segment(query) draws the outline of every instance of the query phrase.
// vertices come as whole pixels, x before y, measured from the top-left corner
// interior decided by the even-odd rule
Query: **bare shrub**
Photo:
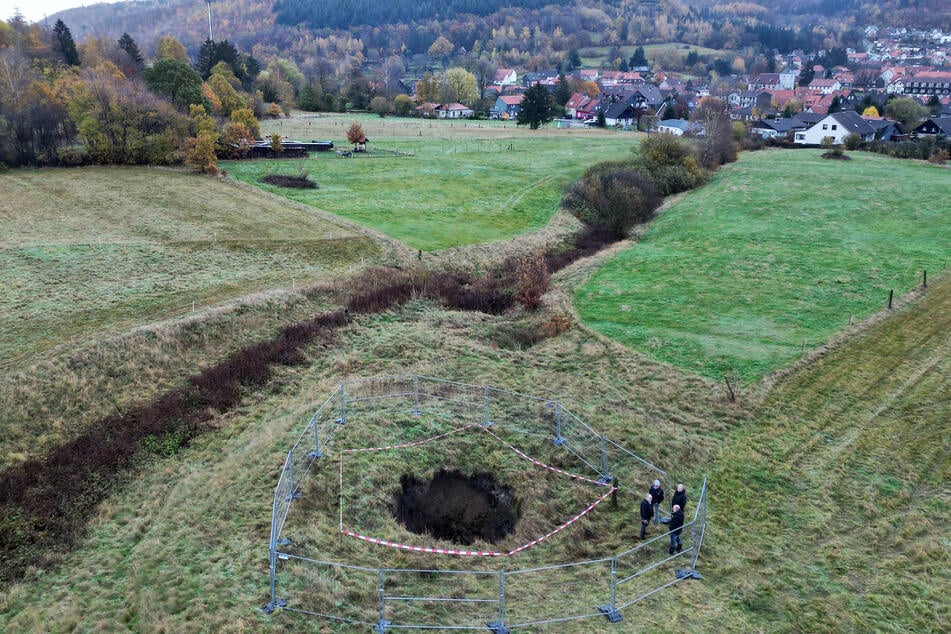
[[[536,310],[540,304],[541,296],[547,291],[550,277],[544,254],[539,250],[519,258],[515,266],[515,300],[529,310]]]

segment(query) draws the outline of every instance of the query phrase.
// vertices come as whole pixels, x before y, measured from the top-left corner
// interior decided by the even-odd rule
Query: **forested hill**
[[[215,39],[226,39],[259,57],[278,54],[302,61],[331,37],[348,56],[360,50],[365,57],[424,54],[441,35],[458,50],[478,46],[501,63],[525,68],[550,67],[570,50],[593,46],[617,47],[676,41],[724,51],[763,46],[786,52],[794,49],[813,50],[841,46],[862,47],[862,26],[938,27],[951,32],[951,3],[946,0],[792,0],[759,0],[755,2],[710,0],[420,0],[216,0],[211,4]],[[208,35],[208,6],[203,0],[140,0],[75,8],[48,17],[50,26],[60,17],[80,42],[91,36],[115,40],[129,32],[148,56],[160,38],[170,34],[183,43],[192,57]]]
[[[343,30],[356,25],[373,25],[407,23],[429,20],[450,20],[465,14],[480,16],[489,15],[505,8],[539,9],[548,5],[567,5],[569,0],[389,0],[382,2],[378,0],[276,0],[274,7],[278,23],[289,25],[303,24],[315,29],[330,28]]]

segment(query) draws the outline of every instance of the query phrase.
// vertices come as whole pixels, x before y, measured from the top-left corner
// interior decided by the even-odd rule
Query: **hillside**
[[[731,433],[710,470],[720,505],[714,512],[723,532],[717,535],[709,570],[722,600],[748,617],[751,627],[779,631],[937,631],[951,619],[948,534],[951,529],[951,311],[951,280],[946,276],[915,303],[778,383],[758,408],[755,424]]]
[[[436,39],[444,36],[456,52],[463,50],[477,55],[494,52],[495,63],[523,66],[527,70],[552,67],[573,49],[602,46],[625,47],[677,41],[727,52],[758,43],[769,29],[785,30],[784,37],[769,36],[774,46],[812,50],[827,48],[829,42],[862,48],[860,28],[866,25],[951,29],[951,10],[942,0],[889,0],[879,3],[844,0],[805,1],[789,5],[775,0],[753,3],[697,2],[644,3],[637,0],[571,3],[524,0],[497,2],[414,3],[320,2],[313,0],[223,0],[212,3],[212,26],[214,39],[234,42],[241,51],[263,58],[273,55],[294,59],[299,65],[332,52],[333,64],[358,51],[363,61],[374,62],[389,55],[426,56]],[[162,2],[123,2],[70,9],[49,17],[50,23],[61,17],[79,42],[93,36],[114,40],[128,32],[149,57],[161,36],[172,35],[183,43],[193,58],[209,33],[207,4],[188,0],[166,0]],[[441,52],[432,61],[440,63]]]

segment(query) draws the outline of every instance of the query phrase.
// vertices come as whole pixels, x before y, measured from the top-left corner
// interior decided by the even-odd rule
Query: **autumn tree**
[[[381,95],[378,95],[372,99],[369,105],[369,110],[382,118],[393,111],[393,107],[387,98]]]
[[[151,66],[143,70],[142,77],[150,89],[158,94],[166,97],[181,110],[186,111],[191,104],[202,104],[202,81],[200,75],[186,63],[174,58],[163,58],[158,60]]]
[[[231,121],[243,125],[247,129],[251,136],[252,140],[260,135],[260,131],[259,122],[250,108],[239,108],[231,112]]]
[[[444,103],[454,102],[458,101],[466,105],[474,105],[478,99],[478,92],[476,80],[473,74],[460,67],[454,67],[449,69],[443,74],[440,84],[440,91],[441,101]]]
[[[397,115],[404,116],[408,115],[412,112],[414,104],[412,98],[405,94],[398,94],[394,99],[394,109]]]
[[[217,134],[204,130],[195,137],[189,137],[185,142],[184,161],[186,165],[200,172],[210,175],[216,175],[220,171],[217,167],[217,156],[215,150]]]
[[[185,46],[178,40],[171,36],[163,36],[156,45],[155,57],[157,60],[172,59],[179,61],[186,64],[190,63]]]
[[[247,107],[247,103],[231,84],[223,74],[214,73],[208,79],[206,84],[211,91],[217,98],[218,107],[216,109],[218,115],[225,116],[230,116],[234,110]]]
[[[417,100],[423,103],[436,102],[439,98],[439,87],[438,83],[429,72],[426,72],[421,79],[417,81],[415,90]]]
[[[348,142],[356,148],[357,145],[365,140],[365,134],[362,127],[359,123],[355,122],[349,127],[346,134]]]
[[[927,108],[915,99],[910,97],[893,98],[886,102],[884,110],[886,116],[901,123],[905,130],[910,130],[917,126],[919,122],[927,116],[929,112]]]
[[[427,51],[427,55],[432,59],[437,60],[441,59],[446,56],[450,55],[454,49],[454,45],[445,37],[440,35],[432,44]]]
[[[527,125],[534,131],[553,120],[552,99],[546,87],[537,82],[524,93],[517,118],[517,125]]]

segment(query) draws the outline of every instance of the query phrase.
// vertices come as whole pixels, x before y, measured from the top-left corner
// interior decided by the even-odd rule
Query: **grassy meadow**
[[[187,445],[145,455],[113,487],[68,552],[54,552],[25,571],[24,580],[0,588],[0,632],[137,631],[357,632],[353,626],[281,609],[266,617],[272,493],[288,450],[314,412],[344,379],[412,373],[501,388],[558,400],[597,430],[683,481],[695,497],[704,476],[710,477],[709,524],[698,568],[704,580],[686,580],[623,611],[624,621],[610,626],[603,618],[548,624],[517,631],[576,634],[638,627],[662,631],[940,631],[951,615],[951,276],[935,253],[947,253],[948,235],[940,203],[950,181],[946,169],[852,153],[853,162],[819,162],[807,152],[749,155],[664,211],[642,241],[615,246],[556,273],[540,310],[496,315],[451,310],[420,298],[377,314],[361,314],[334,332],[317,338],[265,386],[243,388],[240,405],[216,415],[211,426]],[[19,465],[113,412],[151,401],[243,348],[269,340],[281,329],[339,308],[346,302],[343,278],[365,256],[409,267],[445,265],[444,258],[417,254],[318,210],[258,189],[164,170],[47,170],[0,173],[0,183],[15,194],[0,204],[2,279],[18,300],[7,299],[0,314],[7,366],[0,366],[0,467]],[[349,160],[319,156],[307,168],[322,188],[332,186],[319,168],[368,170],[374,165],[414,165],[436,171],[442,161],[461,179],[483,156],[517,156],[511,185],[486,162],[497,195],[486,208],[522,207],[520,223],[503,230],[501,216],[473,219],[472,242],[506,238],[494,257],[528,243],[554,211],[511,201],[514,191],[555,203],[555,180],[568,182],[605,141],[620,154],[629,150],[634,136],[553,131],[536,134],[495,125],[460,127],[415,121],[407,133],[388,132],[393,122],[363,118],[372,149],[378,143],[416,156]],[[620,339],[589,312],[609,304],[610,315],[630,315],[636,302],[621,298],[648,284],[675,309],[685,339],[712,337],[706,328],[713,313],[762,338],[742,359],[754,377],[768,368],[787,370],[743,386],[735,403],[697,350],[666,358],[665,346]],[[336,463],[323,463],[292,513],[295,549],[317,546],[318,555],[377,565],[378,546],[335,535]],[[588,558],[634,545],[638,495],[622,495],[617,510],[603,505],[512,566]],[[484,455],[507,479],[547,493],[525,503],[524,537],[591,499],[577,486],[546,489],[497,446]],[[548,606],[592,610],[605,603],[603,576],[593,582],[549,587],[555,577],[530,576],[512,591]],[[403,415],[341,428],[354,446],[454,427],[452,415],[433,423]],[[265,123],[293,138],[333,139],[340,146],[352,116],[292,119]],[[822,351],[799,359],[804,331],[808,350],[883,306],[889,287],[904,293],[929,269],[929,287],[904,296],[892,312],[875,317]],[[386,500],[349,493],[347,521],[397,538],[400,528],[379,517]],[[430,469],[443,462],[478,463],[480,455],[461,442],[415,449],[407,465]],[[341,611],[357,609],[344,581],[327,574],[299,580],[305,591]],[[394,454],[367,470],[353,461],[345,473],[348,492],[366,483],[386,488],[403,466]],[[351,181],[347,200],[386,194],[387,204],[401,207],[396,185]],[[180,297],[203,290],[215,296],[217,308],[174,320]],[[57,330],[71,345],[57,346],[54,328],[36,318],[45,293],[61,298]],[[544,151],[584,157],[551,181]],[[82,315],[103,305],[88,289],[116,295],[130,281],[126,303],[106,303],[93,323]],[[730,302],[714,303],[696,291],[715,273]],[[456,243],[438,213],[429,250]],[[419,568],[441,563],[437,558],[401,554],[390,561]],[[426,227],[400,207],[393,233]],[[791,297],[803,299],[785,322],[771,315]],[[250,183],[257,163],[228,164]],[[277,270],[299,275],[295,293]],[[811,198],[800,193],[802,183],[821,183]],[[833,300],[837,310],[813,315],[810,311]],[[722,336],[720,347],[734,355],[737,344]],[[878,198],[855,184],[878,183]],[[553,451],[547,439],[536,439],[538,452]],[[461,583],[434,592],[469,592]],[[493,145],[535,148],[535,152],[491,148]],[[429,579],[405,591],[430,591]],[[421,190],[429,178],[405,177]]]
[[[9,171],[0,175],[5,196],[0,203],[0,261],[4,290],[0,298],[0,366],[14,367],[20,362],[34,360],[51,347],[75,344],[79,339],[164,318],[203,309],[258,291],[329,280],[352,264],[381,252],[379,243],[346,225],[281,200],[205,178],[166,170],[87,168]]]
[[[270,192],[325,210],[396,238],[415,249],[428,251],[508,239],[544,227],[556,212],[565,187],[579,177],[587,167],[598,161],[629,156],[638,138],[636,134],[601,130],[564,129],[518,130],[513,122],[482,121],[478,122],[412,120],[347,115],[338,115],[262,123],[262,133],[279,133],[293,140],[333,140],[337,148],[347,150],[346,132],[352,121],[360,122],[369,140],[368,153],[342,159],[333,153],[315,153],[308,159],[227,162],[222,164],[231,176]],[[281,188],[257,182],[262,176],[275,173],[296,175],[303,170],[320,186],[316,190]]]
[[[686,370],[716,379],[735,371],[743,381],[754,381],[822,344],[854,321],[863,319],[886,306],[890,289],[899,295],[921,283],[923,269],[935,273],[947,267],[951,237],[947,203],[951,198],[951,180],[946,169],[917,162],[900,162],[868,153],[851,153],[851,162],[821,160],[819,150],[749,152],[715,176],[710,185],[686,195],[653,220],[643,239],[600,269],[576,294],[576,307],[585,323],[618,342]]]

